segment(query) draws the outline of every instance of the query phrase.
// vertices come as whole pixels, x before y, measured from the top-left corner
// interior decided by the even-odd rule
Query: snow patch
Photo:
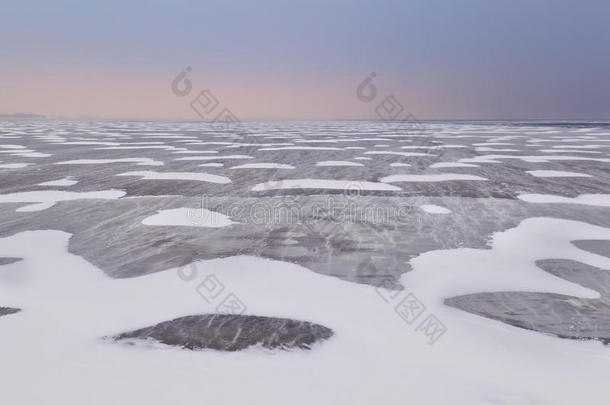
[[[55,205],[57,203],[52,201],[51,201],[49,202],[45,202],[27,205],[16,209],[17,212],[35,212],[44,210],[49,208]]]
[[[582,194],[573,198],[547,194],[521,194],[517,196],[521,200],[532,203],[562,203],[610,207],[610,194]]]
[[[231,221],[229,217],[223,214],[202,208],[178,208],[172,209],[161,210],[157,213],[144,219],[142,223],[146,225],[163,226],[181,226],[204,227],[216,228],[228,226],[235,223]]]
[[[484,181],[488,179],[473,175],[449,173],[444,173],[442,174],[406,174],[392,175],[381,178],[380,181],[385,183],[398,182],[431,182],[454,181]]]
[[[44,182],[42,183],[38,183],[38,185],[43,186],[52,186],[65,187],[74,185],[78,183],[78,181],[70,177],[66,177],[58,180]]]
[[[430,204],[424,204],[426,205],[421,205],[419,208],[428,213],[433,214],[447,214],[451,213],[451,210],[441,206]]]
[[[545,170],[532,170],[526,172],[535,177],[547,178],[548,177],[552,178],[557,177],[593,177],[593,176],[583,173],[571,172],[567,171]]]
[[[363,166],[363,164],[347,161],[321,161],[316,163],[316,166],[324,167],[343,166]]]
[[[338,180],[316,179],[286,179],[276,182],[268,182],[255,185],[251,191],[263,191],[275,189],[323,189],[346,190],[386,191],[398,191],[402,190],[401,188],[382,183],[351,180]]]
[[[66,161],[58,162],[54,164],[98,164],[121,163],[136,163],[137,165],[148,166],[160,166],[164,164],[163,162],[159,161],[149,158],[123,158],[119,159],[82,159]]]
[[[246,164],[232,167],[229,169],[295,169],[295,167],[291,165],[286,164],[272,163],[253,163],[251,164]]]
[[[144,180],[178,180],[197,181],[224,184],[230,183],[231,181],[228,177],[204,173],[182,172],[166,172],[144,171],[133,171],[131,172],[117,174],[117,176],[140,176]]]

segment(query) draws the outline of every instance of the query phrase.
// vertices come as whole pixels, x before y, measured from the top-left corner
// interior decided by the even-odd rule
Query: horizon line
[[[542,118],[463,118],[419,118],[403,120],[385,120],[377,118],[339,118],[253,118],[240,120],[236,123],[251,122],[278,121],[292,122],[297,121],[361,121],[389,123],[402,123],[418,121],[427,122],[496,122],[500,121],[515,122],[561,122],[606,123],[610,124],[610,117],[605,119],[567,118],[548,117]],[[0,114],[0,121],[5,120],[11,120],[34,121],[38,120],[57,121],[130,121],[137,122],[152,121],[175,122],[191,122],[212,123],[217,122],[212,120],[177,118],[147,118],[125,117],[73,117],[55,116],[49,117],[41,114],[31,113],[16,113],[12,114]]]

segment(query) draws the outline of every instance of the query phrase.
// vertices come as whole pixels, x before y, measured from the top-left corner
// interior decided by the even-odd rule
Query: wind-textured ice
[[[610,344],[610,272],[574,261],[549,259],[540,261],[536,264],[544,270],[557,276],[600,292],[600,299],[590,299],[558,294],[530,292],[507,292],[479,293],[445,299],[445,304],[523,328],[553,334],[560,337],[575,339],[592,339],[599,340],[606,344]]]
[[[19,261],[23,259],[19,258],[1,257],[0,258],[0,265],[2,265],[14,263]]]
[[[70,186],[71,199],[80,197],[78,193],[125,189],[126,196],[115,201],[82,200],[22,206],[28,214],[15,214],[20,205],[0,203],[0,236],[30,229],[61,229],[74,234],[69,247],[114,277],[130,277],[187,264],[192,260],[249,254],[299,263],[315,271],[373,285],[409,270],[408,260],[425,251],[455,247],[484,247],[490,233],[516,226],[522,219],[533,216],[554,216],[610,226],[606,209],[582,209],[567,205],[525,204],[515,199],[521,194],[545,194],[573,198],[583,194],[610,193],[609,163],[585,160],[560,160],[537,164],[515,158],[474,165],[458,162],[481,157],[477,149],[489,144],[520,151],[511,156],[552,157],[562,153],[546,153],[539,150],[574,144],[576,138],[589,143],[600,159],[609,157],[610,145],[607,127],[595,125],[519,124],[456,124],[426,123],[423,131],[400,133],[390,124],[371,122],[267,122],[242,124],[237,131],[217,129],[206,123],[13,121],[4,123],[0,133],[13,146],[3,160],[29,163],[26,168],[5,169],[0,199],[15,201],[15,196],[35,191],[53,193],[52,187],[39,185],[68,177],[79,182]],[[241,224],[208,232],[194,231],[185,227],[147,227],[143,221],[164,209],[198,208],[215,210]],[[526,172],[542,168],[590,174],[590,178],[535,178]],[[185,152],[212,154],[216,166],[200,167],[200,161],[183,159]],[[438,205],[452,211],[453,215],[430,215],[417,208],[423,205]],[[319,162],[345,162],[367,156],[356,166],[320,166]],[[38,151],[46,156],[24,158],[16,153],[24,149]],[[371,254],[375,267],[358,265]],[[141,171],[142,164],[156,166]],[[192,221],[198,226],[196,211]],[[390,184],[382,181],[404,180]]]
[[[6,307],[0,307],[0,316],[8,315],[16,313],[20,311],[19,309]]]
[[[359,121],[311,122],[248,122],[224,129],[205,122],[123,122],[5,121],[0,124],[0,238],[34,230],[61,230],[71,234],[68,251],[83,258],[113,278],[135,278],[190,264],[195,261],[246,255],[295,263],[317,273],[368,286],[380,285],[398,291],[410,288],[404,277],[413,267],[412,260],[430,252],[458,249],[489,249],[491,235],[514,229],[535,218],[562,219],[610,230],[610,125],[597,123],[517,122],[428,122],[416,131],[401,132],[391,123]],[[441,297],[454,308],[512,325],[569,338],[606,340],[610,335],[610,315],[606,298],[608,261],[610,246],[603,233],[599,239],[571,241],[584,262],[570,262],[555,256],[538,261],[538,270],[555,282],[575,283],[601,293],[600,299],[521,289],[510,291],[484,290]],[[185,322],[171,321],[150,328],[179,328]],[[11,265],[15,258],[0,258],[0,265]],[[587,258],[597,260],[595,267],[585,263]],[[562,237],[571,238],[568,227]]]
[[[113,337],[114,340],[142,341],[149,340],[169,345],[182,347],[193,350],[202,349],[211,349],[225,351],[237,351],[246,349],[252,346],[258,346],[268,349],[310,349],[315,344],[330,338],[333,334],[332,330],[323,326],[307,322],[288,319],[241,315],[213,314],[203,314],[184,317],[160,323],[153,326],[129,332],[125,332]]]
[[[12,146],[2,158],[7,164],[28,163],[27,167],[3,170],[2,195],[50,189],[39,184],[70,176],[79,182],[69,188],[71,193],[121,189],[130,197],[111,202],[91,201],[62,202],[37,214],[15,215],[15,204],[0,204],[0,214],[4,220],[0,235],[41,228],[61,229],[74,233],[71,248],[114,276],[125,277],[161,270],[199,258],[221,257],[239,252],[298,262],[317,271],[360,282],[377,283],[379,277],[394,276],[408,270],[407,259],[428,250],[460,246],[483,247],[488,234],[517,224],[521,220],[531,216],[550,215],[610,226],[606,210],[575,208],[567,204],[537,207],[514,200],[521,194],[544,194],[574,198],[581,194],[610,194],[610,163],[585,160],[552,160],[543,164],[527,160],[565,158],[562,153],[546,153],[539,150],[573,145],[577,139],[591,144],[589,150],[599,151],[598,159],[608,159],[610,151],[608,127],[592,124],[477,124],[425,123],[424,131],[400,133],[390,124],[371,122],[271,122],[242,124],[237,131],[219,129],[204,123],[16,121],[3,123],[0,133]],[[200,208],[202,195],[206,197],[206,208],[233,215],[242,225],[205,235],[180,228],[163,230],[141,225],[143,219],[164,208]],[[487,144],[518,150],[494,163],[481,163],[473,167],[459,161],[478,158],[486,154],[476,150]],[[526,172],[542,168],[590,174],[590,178],[535,178]],[[199,167],[198,161],[185,160],[183,152],[214,152],[213,161],[228,163],[222,167]],[[434,201],[454,212],[443,219],[418,212],[417,206]],[[357,263],[374,250],[379,274],[359,274]],[[352,208],[364,210],[381,207],[393,215],[363,219]],[[364,156],[372,158],[358,166],[319,166],[318,162],[340,162]],[[247,159],[248,170],[231,170],[234,158]],[[108,250],[103,256],[84,241],[82,237]],[[345,188],[351,185],[358,198],[345,198]],[[37,151],[45,156],[22,157],[22,150]],[[158,166],[145,172],[134,167],[150,163]],[[279,220],[260,219],[264,211]],[[283,210],[300,210],[286,219]],[[383,186],[383,180],[405,180]],[[299,242],[286,247],[285,240]],[[124,176],[132,171],[142,176]]]

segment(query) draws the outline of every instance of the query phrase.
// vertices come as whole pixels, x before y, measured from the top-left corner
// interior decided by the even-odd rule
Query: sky
[[[424,119],[559,119],[610,120],[610,1],[606,0],[421,0],[311,0],[207,1],[167,0],[47,1],[1,0],[0,5],[0,114],[37,113],[50,117],[128,119],[213,119],[212,114],[228,109],[237,119],[377,119],[380,105],[393,96],[395,112]],[[179,96],[172,88],[172,81],[189,66],[190,93]],[[207,90],[216,100],[210,114],[202,114],[201,92]],[[377,90],[374,99],[364,102],[359,85],[374,72],[374,77],[362,90]],[[185,80],[177,80],[179,93],[185,93]]]

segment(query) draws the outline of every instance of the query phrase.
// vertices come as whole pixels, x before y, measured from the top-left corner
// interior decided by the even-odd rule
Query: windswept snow
[[[573,198],[546,194],[519,194],[518,198],[524,201],[534,203],[556,203],[575,204],[610,207],[610,194],[583,194]]]
[[[321,161],[316,163],[316,166],[323,167],[327,167],[346,166],[363,166],[365,165],[359,163],[347,161]]]
[[[193,156],[178,158],[174,160],[179,161],[202,161],[219,160],[223,160],[246,159],[252,159],[252,156],[242,155],[217,155],[213,156]]]
[[[291,165],[286,164],[272,163],[253,163],[251,164],[246,164],[232,167],[229,169],[289,169],[287,170],[295,169],[295,167]]]
[[[592,177],[591,175],[583,173],[570,172],[566,171],[548,170],[531,170],[526,172],[532,176],[545,178],[549,177],[550,178],[559,177]]]
[[[427,156],[431,154],[420,152],[405,152],[383,151],[368,151],[363,153],[366,155],[393,155],[405,157]]]
[[[0,267],[0,294],[6,302],[23,311],[0,320],[0,332],[4,343],[0,348],[3,364],[15,365],[2,378],[3,398],[12,403],[39,403],[42,391],[30,389],[33,382],[44,388],[44,402],[111,404],[119,392],[123,401],[153,404],[187,403],[203,391],[209,403],[241,403],[245,394],[251,403],[325,403],[331,394],[333,404],[353,404],[355,397],[365,402],[402,403],[406,397],[418,403],[487,403],[489,397],[500,403],[598,403],[610,374],[608,350],[599,343],[563,340],[510,326],[443,306],[443,298],[471,292],[516,290],[541,291],[595,298],[600,294],[544,272],[533,263],[544,256],[583,260],[592,265],[608,264],[596,254],[586,256],[569,242],[575,239],[610,239],[610,230],[583,223],[549,218],[526,219],[520,226],[493,236],[490,249],[455,249],[425,253],[412,261],[414,270],[404,274],[401,281],[408,290],[400,292],[351,283],[315,273],[293,264],[243,256],[198,262],[192,279],[181,276],[178,269],[132,279],[110,279],[81,257],[68,253],[69,234],[57,231],[24,232],[0,240],[0,256],[21,257],[25,260]],[[223,286],[247,305],[247,313],[317,322],[335,330],[335,336],[310,352],[278,352],[269,356],[257,349],[231,354],[208,351],[183,351],[161,345],[120,345],[101,338],[187,315],[215,312],[216,301],[207,302],[202,295],[212,273]],[[425,330],[416,330],[420,319],[409,325],[393,308],[410,294],[426,305],[426,313],[433,313],[447,328],[443,337],[430,347]],[[329,380],[344,384],[346,391],[335,395],[335,386],[329,393]],[[367,370],[366,383],[356,384],[363,370]],[[238,380],[240,389],[226,389]],[[37,333],[23,333],[35,326]],[[319,365],[312,374],[311,364]]]
[[[473,175],[449,173],[444,173],[442,174],[405,174],[391,175],[380,179],[380,181],[385,183],[400,182],[431,182],[454,181],[483,181],[488,179]]]
[[[144,219],[142,223],[146,225],[165,226],[180,226],[203,227],[215,228],[228,226],[234,223],[226,215],[203,208],[177,208],[173,209],[162,210],[155,214]]]
[[[447,208],[436,205],[430,204],[424,204],[426,205],[421,205],[420,208],[424,211],[431,214],[447,214],[451,213],[451,210],[447,209]]]
[[[4,194],[0,194],[0,203],[44,203],[64,201],[84,199],[117,199],[124,196],[125,192],[121,190],[110,190],[86,192],[77,192],[58,190],[46,190],[42,191],[32,191]],[[43,207],[42,205],[38,207]]]
[[[610,396],[610,349],[599,341],[565,340],[571,338],[610,340],[610,253],[606,254],[610,241],[610,138],[607,123],[473,122],[425,122],[417,133],[378,121],[242,122],[237,132],[204,122],[84,121],[8,121],[0,123],[0,194],[0,369],[0,402],[14,404],[190,403],[202,399],[209,403],[320,404],[456,404],[605,404]],[[266,351],[259,346],[237,353],[185,350],[150,340],[117,342],[108,338],[187,316],[185,323],[172,323],[176,335],[188,327],[190,316],[210,320],[216,312],[236,310],[221,306],[230,297],[244,316],[287,319],[324,325],[335,333],[328,341],[307,351]],[[240,339],[249,331],[240,329],[230,336]],[[7,307],[21,310],[6,316]],[[202,325],[195,333],[211,332]],[[553,269],[539,264],[553,262]]]
[[[27,205],[16,209],[16,212],[33,212],[42,211],[46,209],[50,208],[56,204],[56,202],[52,201],[48,201],[50,202],[44,202]]]
[[[67,177],[58,180],[43,182],[44,183],[40,183],[37,185],[46,186],[50,186],[65,187],[74,185],[78,183],[78,181],[71,178],[72,177]]]
[[[269,182],[255,185],[252,189],[252,191],[264,191],[278,189],[323,189],[346,190],[382,191],[400,191],[401,188],[382,183],[352,180],[335,180],[313,179],[288,179],[278,182]]]
[[[478,167],[478,165],[465,163],[457,162],[439,162],[431,165],[429,166],[432,168],[451,168],[470,167]]]
[[[119,159],[81,159],[66,161],[58,162],[54,164],[72,164],[76,165],[81,164],[99,164],[122,163],[136,163],[137,165],[148,166],[160,166],[164,164],[163,162],[148,158],[123,158]]]
[[[197,181],[224,184],[230,183],[231,181],[228,177],[204,173],[182,172],[165,172],[143,171],[134,171],[118,174],[118,176],[140,176],[144,180],[178,180]]]
[[[589,161],[609,163],[610,162],[610,158],[598,158],[578,156],[568,156],[546,155],[481,155],[476,157],[460,159],[460,162],[467,163],[481,163],[498,162],[503,159],[516,159],[531,163],[542,163],[554,161]]]
[[[338,151],[343,150],[342,148],[332,147],[327,147],[305,146],[288,146],[286,147],[281,147],[261,148],[257,150],[262,151],[279,151],[286,150],[309,151],[314,151],[318,150],[323,151]]]
[[[26,167],[32,164],[30,163],[3,163],[5,164],[0,163],[0,169],[17,169]]]

